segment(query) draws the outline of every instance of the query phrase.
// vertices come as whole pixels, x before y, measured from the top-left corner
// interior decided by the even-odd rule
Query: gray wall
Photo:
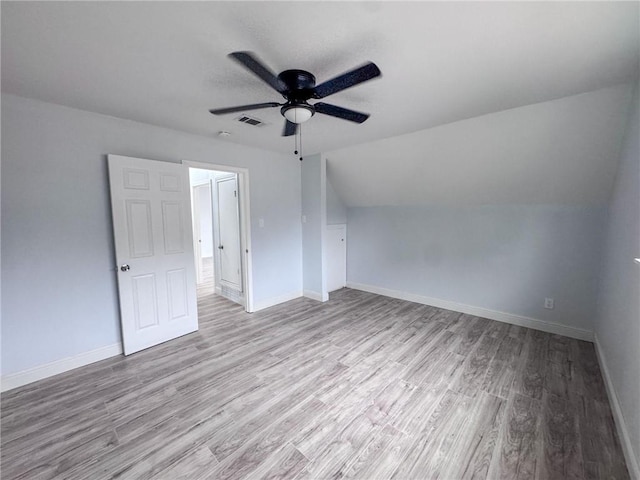
[[[633,261],[634,257],[640,257],[640,139],[639,134],[640,84],[636,89],[631,117],[624,142],[617,176],[609,208],[602,268],[597,320],[595,324],[595,332],[619,402],[632,445],[635,449],[636,463],[640,457],[640,266]]]
[[[208,138],[2,94],[2,283],[3,287],[2,318],[2,374],[12,373],[116,343],[120,340],[118,308],[106,159],[108,153],[175,162],[185,160],[249,167],[251,188],[254,301],[259,302],[301,290],[300,162],[288,156],[240,146]],[[258,227],[259,217],[264,218],[265,228]]]
[[[327,225],[338,224],[347,224],[347,208],[341,200],[332,185],[329,177],[328,176],[326,181],[327,211]]]
[[[324,283],[323,246],[324,228],[326,224],[326,160],[319,154],[306,156],[302,164],[301,182],[302,196],[302,214],[307,219],[302,225],[303,278],[303,289],[305,293],[310,293],[315,296],[324,297],[325,288]]]
[[[597,271],[605,209],[541,205],[532,206],[426,207],[380,207],[348,208],[348,282],[365,284],[558,323],[591,330],[597,291]],[[554,297],[555,310],[543,309],[544,297]]]

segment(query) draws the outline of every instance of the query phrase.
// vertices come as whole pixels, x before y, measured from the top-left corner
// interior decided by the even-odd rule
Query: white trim
[[[320,169],[321,167],[320,180],[321,184],[320,191],[320,237],[321,271],[321,290],[322,292],[320,301],[324,302],[328,300],[329,296],[327,286],[327,271],[326,248],[326,236],[327,214],[326,188],[327,178],[327,165],[326,156],[320,153]]]
[[[0,391],[4,392],[27,384],[81,367],[115,356],[123,354],[122,343],[117,343],[86,352],[70,357],[65,358],[15,373],[2,376],[1,381]]]
[[[432,306],[485,318],[555,334],[586,341],[593,341],[593,332],[589,330],[563,325],[556,323],[499,311],[492,310],[450,301],[379,287],[371,285],[347,282],[347,287],[354,289]]]
[[[289,301],[299,298],[303,296],[301,291],[294,291],[277,297],[273,297],[265,300],[255,302],[254,307],[254,312],[268,308]]]
[[[254,312],[253,289],[253,269],[251,235],[250,183],[249,174],[249,169],[247,168],[201,162],[182,160],[182,164],[189,168],[195,168],[237,173],[240,193],[240,209],[242,229],[241,234],[242,239],[241,250],[245,251],[243,266],[244,287],[245,295],[245,311],[249,313]]]
[[[303,296],[317,301],[323,302],[328,300],[328,294],[326,294],[326,298],[325,299],[323,294],[319,292],[307,290],[306,290],[304,291],[303,292]]]
[[[608,369],[603,351],[598,339],[597,334],[594,334],[594,341],[597,357],[604,380],[616,427],[621,443],[626,462],[631,478],[635,480],[640,480],[640,469],[638,460],[633,449],[620,404]]]

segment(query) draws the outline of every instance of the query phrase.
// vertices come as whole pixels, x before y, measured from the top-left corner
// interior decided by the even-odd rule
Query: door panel
[[[151,227],[152,223],[151,216],[151,206],[148,200],[126,200],[127,227],[129,244],[130,257],[135,258],[144,257],[153,255],[153,235]]]
[[[108,159],[120,305],[123,344],[126,355],[194,331],[198,330],[194,261],[190,212],[189,183],[187,169],[181,165],[127,157],[109,155]]]
[[[183,318],[187,316],[189,311],[188,304],[189,295],[185,269],[177,269],[167,272],[167,283],[169,303],[169,319],[171,321]]]
[[[346,225],[328,225],[326,232],[327,292],[329,292],[337,290],[346,286]]]
[[[183,242],[186,236],[184,229],[184,221],[182,212],[183,210],[180,202],[172,201],[163,201],[162,206],[165,254],[184,253],[184,247]]]
[[[181,176],[164,172],[160,174],[160,190],[166,192],[179,192],[182,190],[181,185]]]
[[[154,274],[146,274],[144,275],[132,276],[132,283],[134,299],[134,313],[136,330],[138,331],[149,327],[158,325],[157,298],[155,284],[156,286],[156,279]]]
[[[133,168],[128,168],[124,167],[123,170],[123,181],[125,189],[136,189],[149,190],[149,175],[147,171]]]
[[[215,178],[217,198],[216,206],[217,210],[217,220],[218,246],[220,262],[220,283],[225,286],[241,292],[242,288],[241,270],[239,206],[238,199],[238,189],[237,176],[234,174],[230,176],[219,177]]]

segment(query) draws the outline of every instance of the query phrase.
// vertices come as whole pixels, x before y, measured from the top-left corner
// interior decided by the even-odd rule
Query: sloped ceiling
[[[207,113],[212,107],[280,100],[268,87],[225,56],[231,51],[253,50],[276,72],[291,68],[307,69],[322,81],[369,60],[378,63],[384,77],[327,98],[328,102],[373,114],[362,126],[318,114],[303,126],[304,153],[330,152],[329,168],[338,192],[350,205],[426,203],[438,200],[417,190],[374,199],[357,171],[390,170],[403,164],[388,156],[372,158],[369,143],[417,132],[414,146],[403,136],[395,156],[420,163],[406,168],[419,168],[435,184],[462,180],[462,171],[424,167],[424,151],[436,143],[451,142],[454,151],[467,143],[453,132],[465,133],[472,123],[452,128],[445,125],[472,118],[498,129],[499,121],[490,114],[628,83],[637,79],[640,35],[638,2],[110,2],[2,2],[2,88],[4,92],[208,136],[225,129],[233,134],[224,140],[290,154],[294,139],[280,137],[283,121],[277,109],[249,112],[267,123],[258,128],[236,122],[236,115],[218,118]],[[480,200],[535,201],[540,192],[525,194],[511,182],[547,167],[549,144],[518,158],[519,173],[505,173],[507,147],[486,140],[477,150],[487,181],[503,177],[510,190]],[[589,179],[572,186],[581,192],[570,198],[558,194],[558,201],[599,201],[610,184],[611,172],[595,159],[611,161],[601,148],[579,167]],[[567,128],[567,124],[555,123],[555,136],[574,139],[566,142],[563,152],[573,160],[588,150],[576,134],[588,134],[589,145],[611,145],[616,134],[611,128]],[[622,90],[616,94],[595,94],[614,125],[624,113]],[[442,146],[440,164],[464,166],[460,159],[471,152],[453,153]],[[544,106],[540,112],[525,108],[520,116],[535,124],[546,119]],[[550,138],[510,126],[511,137],[531,135],[528,145]],[[570,176],[565,172],[547,186],[555,191]],[[599,110],[592,123],[602,124]]]
[[[326,153],[329,179],[343,201],[348,206],[411,205],[464,205],[512,203],[529,204],[599,205],[607,203],[615,177],[621,140],[625,130],[633,85],[626,84],[618,86],[491,114],[404,135]]]

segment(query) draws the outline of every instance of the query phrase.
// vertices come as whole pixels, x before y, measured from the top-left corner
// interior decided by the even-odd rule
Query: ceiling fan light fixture
[[[315,112],[311,106],[299,105],[295,105],[286,107],[286,106],[282,109],[282,113],[286,119],[293,123],[298,124],[303,123],[307,121],[312,117]]]

